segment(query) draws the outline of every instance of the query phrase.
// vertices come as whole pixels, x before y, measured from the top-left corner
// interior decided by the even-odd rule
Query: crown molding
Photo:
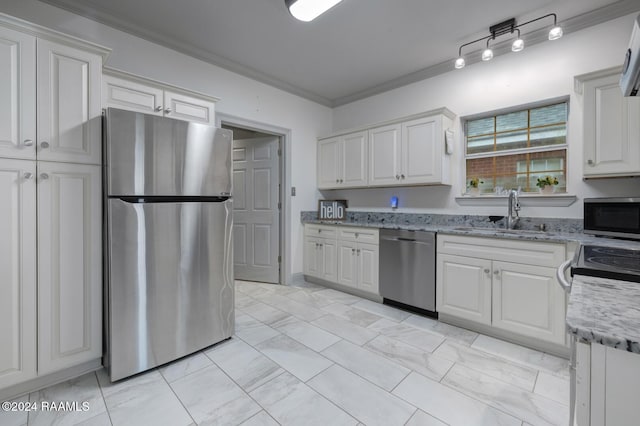
[[[38,0],[40,1],[109,26],[211,64],[325,106],[334,108],[440,75],[454,70],[453,65],[454,58],[397,78],[358,92],[333,99],[327,98],[246,66],[237,63],[223,57],[172,39],[157,32],[140,28],[108,13],[80,7],[68,0]],[[640,3],[636,0],[622,0],[559,22],[566,34],[575,32],[640,10]],[[527,47],[547,40],[545,29],[527,33]],[[509,43],[497,43],[493,48],[495,56],[510,52]],[[467,66],[480,61],[475,51],[468,54]]]

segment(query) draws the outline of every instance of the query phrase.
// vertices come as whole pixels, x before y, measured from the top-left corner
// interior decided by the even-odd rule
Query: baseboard
[[[291,276],[290,281],[285,284],[290,285],[294,285],[304,283],[305,279],[304,273],[300,272],[301,273],[293,273]]]
[[[478,324],[470,321],[445,314],[439,312],[439,320],[445,323],[460,327],[494,337],[533,349],[554,355],[562,358],[569,359],[570,351],[569,347],[558,344],[520,335],[482,324]]]
[[[383,303],[383,298],[378,295],[366,292],[346,286],[341,285],[337,283],[328,281],[314,277],[303,275],[304,279],[308,282],[318,284],[330,288],[354,295],[360,297],[373,301],[380,303]]]
[[[66,381],[100,369],[102,368],[102,360],[100,358],[63,370],[52,373],[45,376],[35,378],[0,390],[0,401],[4,401],[11,400],[26,394],[54,385],[61,383]]]

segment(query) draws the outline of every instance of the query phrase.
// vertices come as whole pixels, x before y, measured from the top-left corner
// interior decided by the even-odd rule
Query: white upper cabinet
[[[619,70],[618,68],[576,77],[578,83],[577,88],[583,92],[584,121],[584,142],[583,175],[587,178],[627,176],[640,175],[640,116],[640,98],[634,97],[623,97],[619,85]]]
[[[36,208],[35,161],[30,161],[0,158],[0,231],[0,318],[0,389],[34,378],[36,374]]]
[[[367,132],[356,132],[345,135],[319,141],[317,153],[318,159],[318,170],[317,181],[319,189],[334,189],[346,187],[361,187],[367,185]]]
[[[211,125],[215,125],[215,106],[216,98],[179,88],[113,69],[105,69],[102,91],[102,100],[104,107],[112,107],[161,116],[165,116],[183,120]]]
[[[164,114],[163,109],[164,102],[163,97],[163,91],[158,88],[123,79],[108,75],[104,75],[103,80],[103,90],[102,94],[104,103],[107,106],[161,116]]]
[[[418,119],[402,123],[402,170],[401,179],[404,184],[450,183],[449,158],[444,151],[445,139],[441,116]]]
[[[421,114],[374,127],[361,131],[319,140],[318,145],[318,188],[323,189],[446,184],[451,183],[450,158],[445,149],[445,131],[451,128],[454,115],[449,110],[443,109]]]
[[[32,36],[11,29],[0,27],[0,157],[6,157],[26,159],[35,159],[36,123],[36,38]]]
[[[369,182],[371,186],[386,185],[393,185],[400,181],[401,157],[401,124],[394,124],[369,130],[369,149],[370,155],[369,166]]]
[[[101,107],[100,94],[102,66],[102,59],[100,55],[44,40],[37,40],[37,91],[38,95],[37,126],[38,137],[37,146],[37,160],[101,164]]]

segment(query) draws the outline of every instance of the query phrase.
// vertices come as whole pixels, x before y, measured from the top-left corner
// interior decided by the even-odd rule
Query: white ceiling
[[[489,26],[514,16],[520,23],[553,12],[557,13],[566,33],[632,12],[640,9],[640,0],[628,0],[344,0],[334,8],[310,23],[299,22],[289,15],[284,0],[42,0],[239,73],[329,106],[339,105],[450,70],[460,45],[487,35]],[[552,22],[551,17],[523,28],[523,33],[543,28]],[[528,45],[542,38],[529,34]],[[478,49],[482,46],[471,46],[469,50]]]

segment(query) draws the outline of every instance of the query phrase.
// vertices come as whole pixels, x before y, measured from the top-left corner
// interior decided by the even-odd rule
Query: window
[[[466,141],[466,169],[467,183],[472,179],[477,178],[484,182],[479,185],[480,193],[496,193],[508,189],[520,187],[523,192],[538,192],[537,179],[549,176],[556,177],[559,183],[554,192],[566,192],[566,167],[567,101],[556,104],[522,110],[465,121]]]

